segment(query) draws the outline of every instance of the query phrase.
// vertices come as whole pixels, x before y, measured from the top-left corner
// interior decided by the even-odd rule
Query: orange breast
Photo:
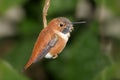
[[[58,42],[56,44],[52,49],[51,47],[50,53],[53,55],[55,55],[61,52],[64,48],[66,44],[66,41],[59,36]]]

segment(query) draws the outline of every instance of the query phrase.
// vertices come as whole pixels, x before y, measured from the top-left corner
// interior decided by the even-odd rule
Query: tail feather
[[[33,60],[30,59],[27,64],[26,64],[24,68],[25,70],[32,65],[33,61]]]

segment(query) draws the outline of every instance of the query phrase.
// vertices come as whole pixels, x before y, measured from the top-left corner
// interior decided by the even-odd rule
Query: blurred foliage
[[[95,80],[119,80],[120,78],[120,64],[118,63],[116,64],[115,64],[111,66],[106,68],[97,76],[96,76]]]
[[[0,80],[29,80],[26,78],[22,75],[21,75],[14,69],[13,68],[10,64],[0,59]]]
[[[99,80],[111,80],[112,76],[118,74],[115,72],[119,69],[119,65],[117,64],[111,66],[110,60],[109,60],[108,56],[104,55],[106,54],[100,50],[100,42],[98,38],[99,32],[98,28],[99,24],[97,20],[91,20],[91,21],[92,22],[85,25],[75,25],[75,28],[71,35],[69,42],[68,42],[66,47],[62,53],[61,53],[57,59],[53,60],[48,60],[44,59],[37,63],[36,64],[43,67],[39,69],[44,71],[44,74],[42,71],[41,73],[46,75],[47,76],[47,80],[94,80],[92,79]],[[3,60],[0,60],[0,80],[44,80],[40,78],[43,76],[42,75],[38,73],[35,67],[31,67],[28,71],[25,71],[26,75],[30,78],[28,79],[23,76],[23,72],[21,72],[21,71],[31,55],[32,49],[39,33],[42,29],[43,28],[42,17],[42,10],[44,2],[44,0],[9,0],[11,1],[6,0],[2,0],[2,4],[0,1],[0,14],[2,14],[8,9],[12,6],[20,5],[24,8],[26,15],[22,21],[16,26],[18,32],[15,37],[12,38],[13,42],[13,45],[8,45],[10,48],[10,50],[4,53],[3,52],[4,56],[2,56]],[[51,4],[50,8],[48,12],[48,17],[47,15],[48,22],[55,17],[64,16],[68,18],[73,21],[75,21],[75,9],[78,2],[78,0],[51,0]],[[101,0],[95,0],[98,6],[99,5],[104,5],[108,7],[115,15],[119,15],[120,11],[119,9],[119,5],[116,5],[118,0]],[[36,72],[35,76],[28,74],[32,74]],[[1,39],[1,42],[4,42],[5,39]],[[38,78],[35,77],[37,76]]]
[[[115,14],[115,16],[120,16],[120,10],[119,9],[120,5],[119,2],[120,4],[119,0],[95,0],[98,4],[100,7],[101,5],[107,7],[109,9],[111,10],[109,11],[113,11],[111,12]]]
[[[10,1],[6,0],[1,0],[0,3],[0,14],[2,14],[8,9],[11,7],[18,5],[22,5],[28,0],[8,0]]]

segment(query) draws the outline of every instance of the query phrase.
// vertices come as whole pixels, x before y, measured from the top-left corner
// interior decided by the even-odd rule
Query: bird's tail
[[[25,70],[29,67],[30,67],[33,62],[33,61],[30,57],[30,59],[25,66],[24,69]]]

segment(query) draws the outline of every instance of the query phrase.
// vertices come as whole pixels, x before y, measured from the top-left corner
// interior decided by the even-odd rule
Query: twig
[[[45,2],[43,10],[43,20],[44,28],[47,27],[47,19],[46,18],[47,14],[50,4],[50,0],[45,0]]]

